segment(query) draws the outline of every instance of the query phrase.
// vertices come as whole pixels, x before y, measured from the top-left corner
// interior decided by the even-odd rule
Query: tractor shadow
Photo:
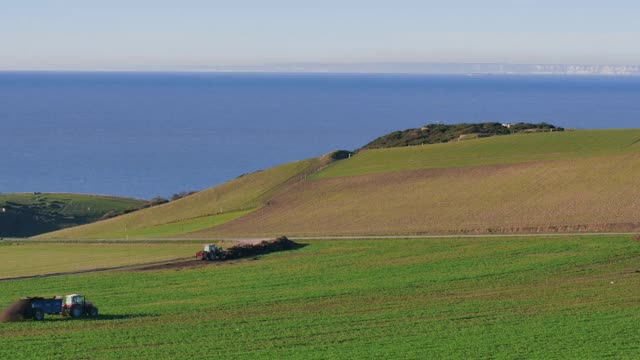
[[[6,318],[0,319],[0,323],[30,322],[39,323],[37,322],[53,323],[64,322],[68,322],[103,321],[112,321],[134,319],[150,317],[154,317],[158,315],[120,314],[116,315],[114,314],[107,314],[103,315],[99,315],[96,317],[83,317],[79,318],[63,317],[58,316],[54,315],[45,316],[44,320],[38,321],[30,318],[26,318],[22,316],[18,315],[10,318]]]

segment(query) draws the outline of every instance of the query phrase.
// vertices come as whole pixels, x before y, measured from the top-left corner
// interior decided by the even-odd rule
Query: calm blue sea
[[[492,121],[505,122],[548,122],[572,128],[640,127],[640,78],[617,77],[339,75],[146,73],[0,73],[0,192],[54,191],[111,194],[149,198],[157,195],[168,196],[178,191],[203,189],[248,172],[295,160],[321,155],[335,149],[354,149],[387,132],[440,121],[444,123]]]

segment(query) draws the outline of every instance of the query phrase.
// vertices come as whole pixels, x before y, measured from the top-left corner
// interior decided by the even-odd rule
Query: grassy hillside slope
[[[637,185],[640,174],[640,129],[585,131],[506,136],[435,145],[364,151],[351,158],[331,165],[314,176],[314,180],[302,183],[270,201],[270,205],[256,212],[215,228],[193,233],[191,237],[222,236],[276,236],[280,234],[313,236],[326,235],[356,235],[568,231],[640,231],[640,189]]]
[[[593,130],[512,135],[438,144],[363,151],[350,159],[333,164],[314,176],[314,178],[326,178],[340,176],[349,176],[392,171],[488,165],[511,164],[535,161],[562,160],[640,151],[640,129],[618,129],[616,130]]]
[[[223,359],[321,359],[332,358],[355,359],[459,359],[463,358],[524,359],[636,359],[640,357],[640,314],[638,310],[640,267],[640,243],[626,236],[583,237],[558,238],[446,239],[377,241],[367,240],[337,241],[309,241],[305,248],[261,256],[259,260],[192,269],[133,272],[122,271],[4,282],[0,282],[0,308],[23,296],[48,296],[78,292],[85,294],[100,308],[101,318],[72,321],[48,316],[44,322],[0,323],[0,359],[164,359],[213,357]]]
[[[242,216],[262,206],[271,198],[288,187],[302,180],[307,176],[326,164],[328,157],[323,157],[290,163],[239,177],[228,182],[169,203],[85,226],[77,227],[42,235],[41,238],[122,238],[167,237],[208,228]]]
[[[321,179],[302,183],[272,200],[268,206],[246,216],[212,229],[191,234],[194,237],[217,236],[260,236],[281,234],[311,236],[328,235],[376,235],[514,232],[567,231],[640,231],[640,152],[626,154],[507,165],[403,171]]]
[[[94,195],[53,193],[16,193],[12,194],[0,194],[0,209],[5,208],[4,212],[0,211],[0,237],[22,237],[31,236],[68,227],[95,222],[109,211],[120,212],[127,208],[142,205],[146,201],[134,199],[118,197]]]

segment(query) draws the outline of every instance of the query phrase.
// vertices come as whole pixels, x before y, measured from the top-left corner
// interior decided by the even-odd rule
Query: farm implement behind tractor
[[[195,255],[196,260],[209,261],[219,261],[237,259],[245,257],[266,254],[272,252],[294,249],[302,246],[290,240],[286,236],[282,236],[273,240],[266,240],[250,243],[240,243],[226,249],[224,249],[213,244],[204,245],[204,250],[198,251]]]
[[[58,296],[48,299],[40,297],[29,297],[20,299],[15,308],[15,315],[19,316],[25,319],[33,318],[35,320],[40,321],[44,320],[45,315],[51,315],[68,316],[72,318],[93,317],[98,317],[98,309],[82,295],[78,294],[72,294],[64,296]]]

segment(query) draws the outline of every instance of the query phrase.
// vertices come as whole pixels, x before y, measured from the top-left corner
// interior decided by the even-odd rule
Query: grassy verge
[[[101,309],[102,319],[71,321],[51,318],[43,323],[25,322],[0,325],[0,358],[199,358],[208,356],[220,358],[476,358],[639,358],[640,350],[640,313],[637,309],[640,292],[640,243],[627,237],[611,236],[548,238],[311,241],[302,249],[263,256],[256,261],[178,271],[170,270],[135,273],[115,272],[0,283],[0,306],[26,295],[48,295],[77,292],[88,294]]]

